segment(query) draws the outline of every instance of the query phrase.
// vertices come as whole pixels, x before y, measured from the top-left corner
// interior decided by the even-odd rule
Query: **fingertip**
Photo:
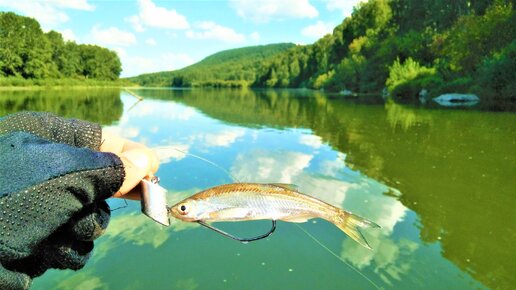
[[[145,149],[131,149],[133,150],[124,151],[121,155],[121,157],[126,159],[131,163],[139,169],[137,170],[147,173],[151,170],[152,164],[153,161]]]
[[[152,173],[156,173],[159,167],[160,163],[159,158],[156,153],[156,152],[152,150],[148,150],[149,157],[150,161],[150,169]]]

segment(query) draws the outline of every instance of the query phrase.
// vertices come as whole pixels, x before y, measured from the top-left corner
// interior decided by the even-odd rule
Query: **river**
[[[34,281],[33,289],[377,289],[507,289],[516,287],[516,228],[514,220],[516,177],[516,114],[509,112],[493,112],[459,108],[453,109],[425,108],[388,102],[379,104],[340,99],[317,92],[298,90],[211,90],[131,89],[144,100],[140,101],[127,92],[114,89],[0,92],[0,116],[23,110],[50,111],[60,115],[98,122],[113,132],[156,148],[163,163],[157,173],[168,192],[167,199],[172,203],[208,187],[234,181],[295,183],[301,191],[375,221],[383,228],[362,231],[374,250],[363,248],[330,223],[316,219],[303,224],[279,222],[276,232],[265,240],[247,244],[238,243],[199,226],[173,220],[170,228],[163,228],[140,214],[139,203],[110,200],[111,208],[124,207],[114,211],[107,233],[97,240],[93,256],[84,269],[77,272],[52,270]],[[269,221],[219,224],[222,229],[243,236],[252,236],[268,230]],[[221,169],[192,156],[196,155],[216,163]]]

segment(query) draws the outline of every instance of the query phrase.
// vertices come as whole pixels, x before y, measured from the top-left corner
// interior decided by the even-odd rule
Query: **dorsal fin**
[[[282,183],[269,183],[272,185],[284,188],[290,190],[294,191],[298,191],[298,186],[294,184]]]

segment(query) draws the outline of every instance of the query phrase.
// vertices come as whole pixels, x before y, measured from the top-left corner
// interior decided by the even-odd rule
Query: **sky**
[[[45,32],[52,30],[60,32],[64,38],[78,43],[95,44],[108,48],[117,52],[121,60],[123,70],[120,77],[136,76],[143,73],[175,70],[195,63],[212,54],[223,50],[241,47],[284,42],[290,42],[298,44],[310,44],[331,31],[346,17],[350,15],[353,7],[361,0],[167,0],[102,1],[88,0],[0,0],[0,11],[12,11],[18,14],[35,18],[41,25]]]

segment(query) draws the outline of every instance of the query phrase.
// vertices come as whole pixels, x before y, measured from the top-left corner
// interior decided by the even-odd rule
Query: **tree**
[[[97,46],[85,45],[78,45],[73,42],[64,42],[61,34],[53,31],[44,34],[38,22],[32,18],[19,16],[11,12],[0,12],[0,76],[19,76],[33,79],[67,77],[88,77],[107,80],[116,80],[121,72],[121,63],[115,52]]]

